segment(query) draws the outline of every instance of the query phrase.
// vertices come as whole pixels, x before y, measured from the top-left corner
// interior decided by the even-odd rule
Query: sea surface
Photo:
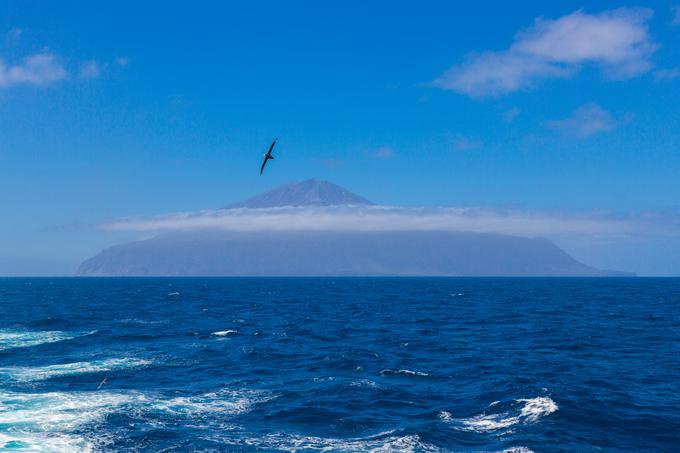
[[[525,452],[578,451],[680,451],[680,280],[636,278],[589,279],[419,278],[119,278],[12,279],[0,279],[0,449],[23,451],[489,451]]]

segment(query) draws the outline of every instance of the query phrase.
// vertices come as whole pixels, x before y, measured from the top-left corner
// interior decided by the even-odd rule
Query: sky
[[[109,4],[22,1],[0,3],[0,274],[67,274],[104,247],[153,234],[148,228],[121,228],[119,219],[146,218],[216,209],[284,183],[314,177],[333,181],[381,205],[412,207],[398,212],[411,218],[422,205],[439,221],[451,218],[450,207],[502,217],[551,219],[538,230],[527,223],[528,233],[550,237],[576,258],[595,266],[638,272],[642,275],[680,275],[680,73],[680,2],[486,2],[239,2],[113,2]],[[275,156],[262,177],[258,175],[261,156],[275,136],[279,138]],[[584,231],[579,219],[599,227]],[[574,231],[556,226],[578,224]],[[604,221],[611,230],[598,229]]]

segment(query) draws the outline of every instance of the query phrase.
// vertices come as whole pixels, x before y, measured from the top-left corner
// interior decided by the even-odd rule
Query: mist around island
[[[624,229],[629,226],[599,219],[565,219],[512,212],[502,213],[471,209],[379,206],[333,183],[312,179],[301,182],[294,182],[215,211],[176,214],[152,218],[122,219],[102,226],[111,230],[136,230],[157,233],[153,238],[113,246],[86,260],[78,268],[78,275],[109,276],[449,276],[607,276],[632,274],[594,268],[573,258],[551,241],[536,234],[547,231]]]

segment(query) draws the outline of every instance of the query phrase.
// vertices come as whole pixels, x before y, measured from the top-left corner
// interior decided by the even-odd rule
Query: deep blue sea
[[[617,278],[613,279],[391,278],[266,278],[22,279],[0,279],[0,448],[33,451],[372,451],[680,451],[680,279]]]

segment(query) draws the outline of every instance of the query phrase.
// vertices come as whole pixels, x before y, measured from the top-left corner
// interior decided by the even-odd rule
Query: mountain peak
[[[301,182],[295,181],[273,189],[243,201],[228,205],[227,208],[262,208],[288,206],[323,206],[346,205],[371,205],[370,201],[353,193],[342,187],[330,182],[313,178]]]

